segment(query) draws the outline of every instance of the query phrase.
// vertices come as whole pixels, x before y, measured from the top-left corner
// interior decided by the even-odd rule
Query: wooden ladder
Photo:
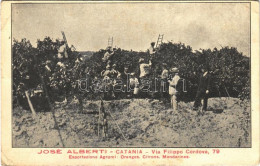
[[[65,43],[65,47],[66,45],[64,54],[65,58],[68,58],[68,52],[67,51],[69,47],[68,44],[65,34],[62,30],[61,32],[63,37],[63,39]]]
[[[158,39],[156,44],[156,48],[160,46],[161,45],[163,40],[164,34],[160,35],[159,33]]]
[[[64,41],[67,48],[68,48],[68,45],[66,37],[64,32],[62,31],[61,31],[63,38]]]
[[[108,47],[112,47],[113,45],[113,37],[109,37],[108,40]]]

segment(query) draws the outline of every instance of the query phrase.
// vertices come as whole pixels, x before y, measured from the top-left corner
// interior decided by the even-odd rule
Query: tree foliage
[[[12,48],[13,58],[13,95],[17,98],[24,98],[24,91],[41,87],[40,75],[43,77],[49,92],[53,100],[57,100],[57,96],[73,96],[80,92],[77,89],[77,81],[86,76],[87,72],[85,69],[88,68],[89,77],[94,78],[101,78],[100,74],[108,64],[101,62],[106,50],[102,49],[94,53],[91,57],[84,61],[80,61],[81,57],[80,52],[72,51],[69,47],[67,50],[69,57],[66,59],[57,59],[58,49],[65,43],[56,39],[54,42],[51,38],[47,37],[42,40],[38,40],[36,49],[31,45],[30,41],[23,39],[20,41],[14,40]],[[187,93],[181,92],[180,99],[186,101],[194,99],[198,87],[200,68],[206,65],[212,72],[213,78],[211,86],[211,97],[225,96],[238,97],[242,99],[249,99],[250,95],[250,59],[237,51],[235,47],[224,47],[220,49],[206,49],[199,51],[193,51],[191,47],[181,43],[173,43],[169,42],[161,45],[157,51],[152,61],[152,71],[154,78],[162,73],[162,64],[165,63],[168,69],[176,67],[180,70],[179,75],[186,80],[187,89]],[[111,60],[113,64],[117,64],[117,69],[120,73],[124,73],[124,67],[128,66],[130,71],[134,71],[139,67],[138,60],[143,57],[147,62],[150,55],[146,52],[140,52],[124,50],[119,48],[115,50]],[[45,66],[47,61],[52,62],[49,64],[50,72],[46,72]],[[64,68],[57,65],[59,61],[65,64]],[[85,95],[86,98],[93,99],[93,95]]]

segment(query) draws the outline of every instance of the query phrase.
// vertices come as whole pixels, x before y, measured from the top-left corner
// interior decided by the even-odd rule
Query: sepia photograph
[[[125,2],[92,2],[88,3],[15,3],[11,5],[11,80],[12,91],[11,130],[12,148],[170,148],[252,148],[251,99],[251,67],[251,4],[247,2],[151,2],[147,3]]]

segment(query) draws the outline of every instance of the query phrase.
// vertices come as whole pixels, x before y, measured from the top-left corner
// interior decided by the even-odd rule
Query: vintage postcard
[[[1,134],[2,158],[2,165],[116,165],[149,165],[162,166],[185,165],[259,165],[259,3],[255,1],[3,1],[1,5],[1,85],[2,91],[1,98],[2,130]]]

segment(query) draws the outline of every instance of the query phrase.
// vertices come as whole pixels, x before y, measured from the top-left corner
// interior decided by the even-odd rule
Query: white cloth
[[[178,111],[178,106],[176,94],[177,94],[176,86],[178,83],[178,82],[180,79],[179,75],[175,75],[169,83],[169,93],[171,96],[171,105],[174,111]]]
[[[149,54],[151,55],[155,53],[155,49],[151,46],[148,50]]]
[[[151,71],[150,66],[151,68],[151,63],[147,64],[143,63],[144,64],[140,64],[140,76],[139,77],[141,78],[148,75],[149,73],[150,75],[150,69]]]
[[[136,88],[139,84],[139,82],[137,78],[130,78],[129,80],[130,86],[135,86]]]
[[[180,80],[180,76],[179,75],[175,75],[169,83],[170,83],[170,86],[176,86],[179,80]]]
[[[172,95],[171,98],[171,105],[173,109],[174,113],[176,111],[178,111],[178,107],[177,98],[175,95]]]
[[[177,92],[176,87],[177,84],[180,79],[179,75],[175,75],[172,79],[173,80],[169,81],[169,94],[172,95],[176,95]]]

